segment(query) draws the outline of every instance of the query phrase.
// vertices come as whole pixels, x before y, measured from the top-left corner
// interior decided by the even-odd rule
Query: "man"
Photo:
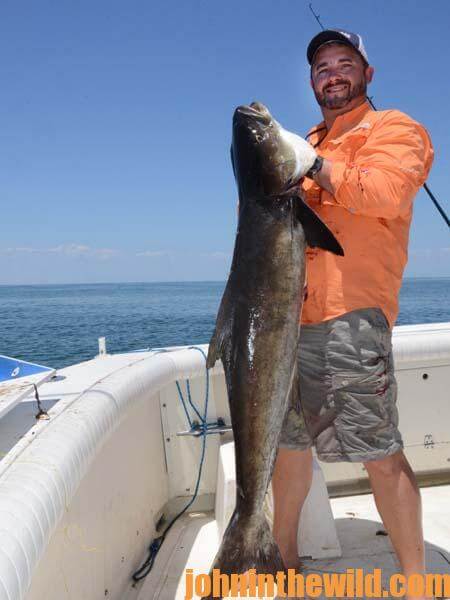
[[[396,406],[396,386],[392,360],[391,331],[398,313],[398,299],[403,270],[407,260],[407,248],[414,196],[426,179],[432,163],[433,151],[428,134],[422,126],[397,110],[373,112],[366,98],[367,84],[371,82],[374,70],[369,63],[360,35],[329,29],[316,35],[308,46],[307,57],[311,67],[311,84],[325,120],[306,136],[319,155],[302,184],[306,200],[333,232],[344,248],[345,256],[339,257],[319,249],[309,249],[307,253],[307,296],[303,307],[299,365],[301,414],[292,406],[285,424],[273,477],[275,507],[274,533],[287,568],[298,565],[297,532],[299,515],[311,483],[313,443],[321,460],[363,462],[369,477],[376,503],[405,575],[425,572],[420,495],[414,475],[403,453]]]

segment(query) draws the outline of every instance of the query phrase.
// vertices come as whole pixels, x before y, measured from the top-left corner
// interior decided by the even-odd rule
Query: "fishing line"
[[[321,138],[315,143],[311,145],[315,148],[319,146],[320,146],[321,142],[326,138],[328,131],[327,127],[323,126],[315,129],[307,134],[305,137],[306,140],[314,134],[322,131],[326,131],[325,135]]]
[[[450,220],[445,212],[434,195],[431,191],[428,185],[424,182],[423,187],[424,189],[440,214],[449,228],[450,228]],[[315,19],[323,31],[325,28],[320,20],[320,15],[315,13],[311,3],[309,3],[309,8]],[[367,96],[367,99],[373,109],[377,112],[377,109],[372,101],[371,97]]]

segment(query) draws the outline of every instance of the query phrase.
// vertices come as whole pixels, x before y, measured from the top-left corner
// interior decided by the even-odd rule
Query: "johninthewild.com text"
[[[319,573],[299,574],[293,569],[277,572],[276,576],[269,574],[257,574],[255,569],[251,569],[245,574],[222,574],[219,569],[213,569],[212,574],[194,574],[194,569],[186,569],[185,576],[186,589],[185,600],[191,600],[196,597],[209,596],[220,598],[226,596],[247,598],[282,597],[296,597],[303,598],[307,596],[314,598],[321,596],[333,598],[401,598],[407,596],[426,596],[431,598],[450,597],[450,574],[414,574],[407,577],[399,573],[392,574],[384,583],[381,568],[370,571],[349,568],[344,573]]]

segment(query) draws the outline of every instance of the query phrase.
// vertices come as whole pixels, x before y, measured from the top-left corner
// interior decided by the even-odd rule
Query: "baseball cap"
[[[315,54],[322,45],[332,42],[339,42],[347,45],[353,48],[358,52],[365,62],[366,64],[370,64],[368,58],[361,36],[357,34],[338,29],[329,29],[321,32],[314,37],[309,44],[307,50],[307,58],[310,65],[312,64]]]

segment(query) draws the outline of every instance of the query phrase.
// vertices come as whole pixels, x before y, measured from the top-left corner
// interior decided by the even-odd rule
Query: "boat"
[[[0,385],[0,397],[9,397],[0,419],[0,600],[180,600],[186,597],[187,572],[207,574],[234,506],[235,485],[234,450],[223,370],[219,361],[209,372],[205,368],[206,345],[147,349],[121,354],[107,354],[104,340],[100,340],[98,356],[67,368],[4,377]],[[428,572],[450,576],[450,322],[425,325],[397,326],[392,334],[399,395],[400,424],[406,452],[421,485]],[[351,569],[381,569],[384,587],[398,568],[393,550],[374,505],[364,468],[359,464],[324,464],[315,460],[313,484],[301,517],[297,544],[305,573],[343,573]],[[271,496],[268,492],[265,511],[271,519]]]

